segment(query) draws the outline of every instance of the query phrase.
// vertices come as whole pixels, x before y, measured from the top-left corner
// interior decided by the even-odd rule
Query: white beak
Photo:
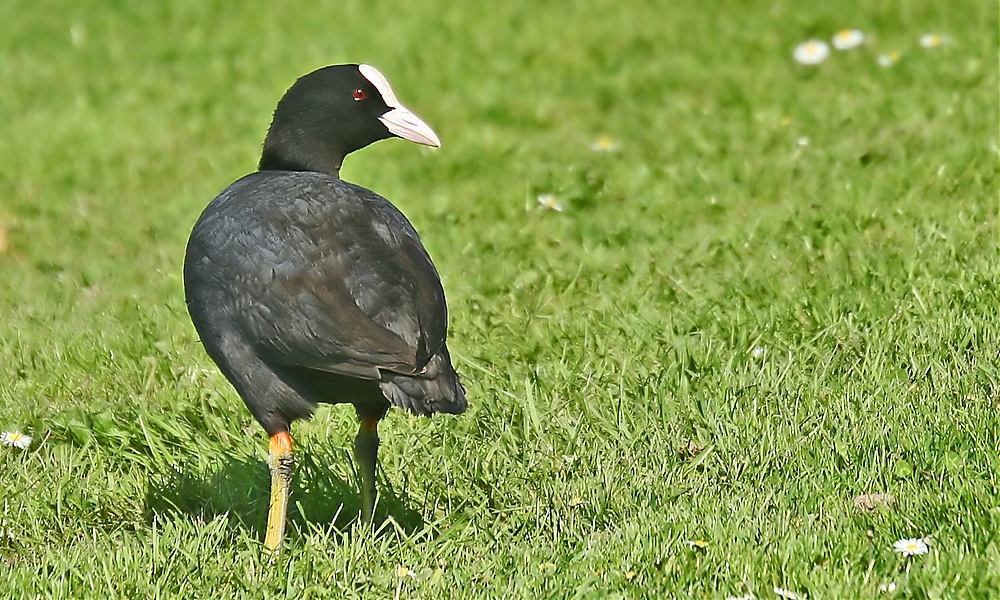
[[[374,85],[390,110],[378,118],[391,133],[399,137],[416,143],[434,147],[440,147],[440,140],[431,128],[398,101],[387,80],[378,70],[368,64],[360,64],[359,69],[360,73]]]
[[[396,106],[378,118],[391,133],[401,138],[417,143],[438,148],[441,144],[439,138],[431,128],[409,110],[402,106]]]

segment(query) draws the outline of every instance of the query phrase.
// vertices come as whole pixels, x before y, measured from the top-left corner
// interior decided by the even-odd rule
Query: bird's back
[[[390,387],[382,391],[395,404],[407,405],[398,391],[417,380],[416,397],[426,390],[429,371],[439,371],[446,383],[440,411],[458,412],[465,406],[464,395],[446,355],[447,307],[438,275],[415,230],[401,213],[387,201],[372,192],[329,175],[308,172],[264,171],[245,176],[221,193],[206,209],[192,232],[185,264],[185,284],[189,310],[209,353],[219,363],[228,339],[239,338],[262,362],[280,373],[305,373],[365,379]],[[351,401],[346,399],[316,397],[309,401]],[[419,413],[438,412],[432,408],[408,407]],[[314,386],[300,386],[307,395]],[[403,376],[404,384],[391,383]]]

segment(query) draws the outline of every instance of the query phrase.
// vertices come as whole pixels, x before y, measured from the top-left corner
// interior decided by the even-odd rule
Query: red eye
[[[353,93],[353,97],[355,101],[360,101],[364,100],[368,97],[368,93],[364,90],[359,88],[360,89],[355,89]]]

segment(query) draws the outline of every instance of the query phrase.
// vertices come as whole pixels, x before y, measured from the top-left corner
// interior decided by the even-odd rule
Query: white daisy
[[[844,29],[839,31],[833,36],[832,41],[833,46],[838,50],[846,50],[855,48],[863,44],[865,40],[864,33],[858,29]]]
[[[944,35],[933,33],[928,33],[921,36],[919,40],[920,46],[928,49],[937,48],[947,44],[951,43],[951,38]]]
[[[894,543],[894,549],[906,557],[926,554],[928,551],[927,543],[921,538],[912,538],[908,539],[904,538],[899,540]]]
[[[601,135],[592,142],[590,149],[595,152],[617,152],[620,148],[620,142],[617,140],[607,135]]]
[[[806,136],[802,136],[798,138],[797,137],[796,144],[800,147],[804,147],[809,145],[810,143],[810,139]]]
[[[897,63],[900,57],[900,53],[897,51],[892,51],[888,53],[883,53],[878,55],[876,60],[878,65],[884,68],[890,67]]]
[[[750,592],[741,596],[728,596],[726,600],[755,600],[755,598]]]
[[[17,430],[4,432],[0,436],[0,443],[22,449],[28,449],[31,444],[32,440],[31,436],[26,435]]]
[[[793,54],[794,59],[801,64],[806,65],[816,65],[822,62],[828,57],[830,52],[829,47],[825,42],[813,39],[805,42],[799,45],[794,49]]]
[[[565,208],[561,200],[555,194],[542,194],[537,197],[537,202],[543,209],[561,212],[565,210]]]
[[[776,595],[787,600],[797,600],[801,597],[797,593],[780,587],[774,587],[773,590]]]
[[[883,583],[879,585],[879,591],[885,593],[894,593],[897,587],[895,582],[889,582],[887,583]]]
[[[403,565],[399,565],[396,569],[396,576],[399,578],[405,578],[407,577],[414,578],[418,575],[414,571]]]
[[[766,352],[764,346],[755,346],[751,352],[753,358],[759,358],[763,357]]]
[[[709,546],[709,542],[701,539],[697,539],[693,540],[685,540],[683,543],[693,550],[705,550]]]

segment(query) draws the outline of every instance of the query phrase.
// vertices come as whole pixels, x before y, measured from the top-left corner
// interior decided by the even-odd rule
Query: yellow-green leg
[[[270,436],[268,463],[271,475],[271,489],[266,531],[264,544],[267,549],[273,552],[279,549],[283,541],[286,524],[286,519],[294,460],[292,446],[292,438],[286,430]]]
[[[355,455],[358,464],[361,477],[361,519],[364,524],[369,525],[372,521],[376,500],[376,484],[377,454],[379,441],[377,431],[378,417],[362,417],[358,433],[355,439],[354,447]]]

